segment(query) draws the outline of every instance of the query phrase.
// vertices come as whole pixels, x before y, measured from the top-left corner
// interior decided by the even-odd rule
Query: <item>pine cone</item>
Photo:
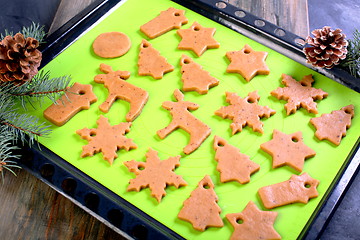
[[[327,25],[321,29],[316,29],[311,32],[314,36],[314,38],[307,36],[306,42],[314,47],[307,47],[303,50],[307,58],[307,62],[312,64],[314,66],[324,68],[331,68],[335,65],[339,64],[341,59],[342,60],[346,58],[347,50],[348,43],[346,39],[346,35],[343,33],[341,29],[332,30]]]
[[[21,33],[17,33],[14,37],[10,36],[6,36],[0,43],[0,82],[12,82],[16,85],[20,85],[26,82],[31,80],[33,76],[37,74],[42,58],[42,53],[36,48],[39,46],[39,42],[35,39],[30,37],[25,38]]]

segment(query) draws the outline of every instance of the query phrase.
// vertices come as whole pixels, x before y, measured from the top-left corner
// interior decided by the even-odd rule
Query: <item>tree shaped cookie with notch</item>
[[[323,114],[319,117],[310,119],[310,123],[316,128],[315,136],[320,140],[324,140],[325,139],[339,146],[342,139],[346,134],[347,129],[351,127],[351,120],[354,116],[354,105],[349,105],[344,107],[339,110],[333,111],[329,114]]]
[[[184,96],[182,92],[177,88],[174,92],[174,96],[177,102],[166,101],[162,103],[162,107],[170,111],[172,116],[172,120],[170,124],[166,127],[162,129],[157,131],[157,135],[162,139],[164,139],[170,133],[178,128],[185,130],[186,132],[190,134],[190,140],[188,145],[183,148],[183,152],[186,154],[190,154],[198,148],[199,148],[202,143],[210,134],[211,130],[206,124],[202,122],[189,112],[189,110],[195,110],[199,108],[198,104],[186,101],[184,101]]]
[[[231,181],[237,181],[241,184],[249,183],[250,179],[250,175],[256,172],[260,169],[260,165],[250,160],[249,156],[246,155],[240,152],[239,149],[229,144],[222,138],[218,136],[214,136],[214,144],[213,146],[216,152],[215,157],[216,161],[218,161],[217,169],[220,173],[220,181],[224,183]]]
[[[182,38],[178,46],[178,49],[187,50],[191,50],[199,57],[208,49],[220,48],[220,44],[215,40],[213,36],[215,33],[216,29],[214,28],[208,28],[201,26],[198,22],[194,22],[190,28],[186,29],[181,29],[177,30],[178,35]]]
[[[148,187],[151,191],[151,196],[157,199],[160,204],[162,198],[166,195],[165,189],[168,185],[172,185],[178,188],[182,186],[186,186],[187,184],[183,178],[175,173],[174,171],[176,167],[180,166],[180,156],[172,157],[161,161],[158,156],[158,152],[150,148],[146,155],[146,162],[138,162],[134,160],[124,162],[125,166],[130,170],[128,171],[135,173],[136,177],[135,179],[131,179],[128,186],[127,191],[135,191],[139,192],[142,188],[146,188]]]
[[[232,130],[233,135],[237,133],[237,132],[241,132],[243,127],[247,125],[252,128],[255,132],[263,133],[263,123],[259,120],[264,117],[268,118],[277,112],[271,109],[267,106],[262,106],[257,104],[260,98],[256,90],[253,92],[249,93],[247,97],[242,98],[235,93],[226,92],[226,102],[231,104],[228,106],[224,106],[215,112],[215,115],[225,118],[231,119],[233,122],[230,126]]]
[[[118,155],[115,153],[120,149],[124,149],[127,151],[138,148],[137,146],[132,140],[125,137],[125,134],[130,131],[131,122],[123,122],[117,125],[111,126],[109,123],[107,118],[101,115],[97,121],[98,129],[90,129],[86,128],[76,131],[76,133],[89,142],[87,145],[83,146],[81,157],[92,156],[99,152],[103,152],[103,159],[107,161],[112,164],[114,160]]]
[[[306,109],[310,113],[318,114],[317,105],[315,100],[321,100],[329,95],[327,93],[320,89],[313,88],[312,85],[314,80],[311,74],[304,76],[302,80],[298,82],[290,76],[282,73],[282,82],[286,87],[282,88],[280,87],[272,91],[271,95],[279,99],[279,100],[283,100],[287,101],[285,108],[288,116],[289,115],[296,112],[298,108],[302,107]]]
[[[315,156],[316,152],[309,147],[304,144],[302,134],[300,131],[292,134],[286,134],[274,128],[273,135],[273,139],[260,145],[260,148],[272,156],[273,162],[272,166],[275,168],[287,165],[299,172],[302,171],[305,159]]]
[[[141,44],[140,45],[140,50],[138,58],[138,74],[141,76],[150,76],[154,78],[155,79],[162,79],[164,75],[165,74],[174,70],[174,66],[168,63],[168,62],[165,57],[161,56],[159,52],[159,51],[152,47],[152,45],[147,41],[143,39]]]
[[[226,57],[230,60],[230,64],[228,66],[226,71],[229,73],[237,73],[241,75],[248,83],[252,79],[257,75],[269,75],[270,71],[265,62],[268,54],[267,52],[259,51],[254,51],[250,46],[246,44],[242,50],[238,51],[230,51],[226,53]]]
[[[281,237],[276,231],[273,226],[277,216],[277,212],[263,211],[258,208],[254,202],[250,201],[242,212],[238,213],[231,213],[226,215],[227,220],[230,222],[234,229],[234,231],[229,239],[233,240],[244,239],[242,240],[253,239],[270,239],[274,240],[277,239],[281,239]]]
[[[197,189],[193,190],[189,198],[184,201],[183,206],[178,215],[179,219],[190,222],[193,226],[193,228],[199,231],[205,231],[209,227],[223,227],[223,222],[220,216],[221,210],[217,203],[218,202],[218,198],[214,190],[214,185],[210,177],[211,176],[206,175],[198,184]]]
[[[185,55],[182,55],[182,57],[180,61],[182,78],[181,79],[183,83],[183,87],[182,88],[183,91],[195,91],[199,93],[200,94],[204,94],[208,93],[209,88],[216,86],[219,84],[219,80],[211,76],[210,73],[204,70],[201,65],[193,61],[193,59]]]

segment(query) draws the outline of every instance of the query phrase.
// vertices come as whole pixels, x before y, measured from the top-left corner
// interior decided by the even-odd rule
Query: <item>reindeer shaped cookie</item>
[[[97,83],[103,83],[108,90],[109,94],[105,102],[100,105],[99,108],[101,111],[107,113],[112,105],[116,99],[124,100],[130,103],[130,109],[126,117],[126,121],[131,122],[141,113],[142,109],[146,103],[148,99],[148,93],[144,90],[129,83],[124,81],[130,77],[130,72],[126,71],[113,71],[111,66],[105,64],[101,64],[99,70],[106,74],[99,74],[95,76],[94,81]]]
[[[167,101],[163,102],[162,107],[170,111],[173,119],[169,125],[161,130],[157,131],[157,135],[162,139],[163,139],[170,133],[178,128],[180,128],[184,130],[190,134],[190,143],[182,149],[185,154],[189,154],[196,150],[202,143],[211,133],[211,129],[205,124],[191,114],[188,110],[195,110],[199,108],[198,104],[186,101],[183,101],[184,97],[183,93],[177,88],[174,92],[174,96],[178,102]]]

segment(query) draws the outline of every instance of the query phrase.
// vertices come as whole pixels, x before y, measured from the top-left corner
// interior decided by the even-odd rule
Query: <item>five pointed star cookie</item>
[[[201,56],[207,49],[218,48],[220,47],[220,44],[212,37],[215,33],[216,29],[214,28],[208,28],[202,27],[199,23],[195,22],[194,22],[192,26],[188,29],[181,29],[177,30],[177,32],[180,36],[182,39],[178,46],[178,49],[186,50],[190,50],[194,51],[197,56]]]
[[[304,144],[301,132],[297,132],[292,134],[286,134],[274,128],[273,135],[273,139],[260,145],[261,149],[271,155],[273,159],[273,168],[281,167],[282,166],[287,165],[293,168],[297,171],[301,172],[303,168],[305,158],[306,159],[315,156],[316,152]]]
[[[256,206],[254,202],[250,201],[245,208],[241,213],[230,213],[225,216],[234,228],[234,232],[232,234],[230,239],[281,239],[281,237],[276,231],[273,226],[277,216],[277,212],[266,211],[262,211]]]
[[[238,51],[231,51],[226,53],[226,57],[231,61],[226,71],[229,73],[237,73],[244,77],[248,82],[258,74],[263,75],[269,75],[270,71],[265,62],[268,54],[267,52],[259,51],[254,51],[250,46],[246,44],[242,50]]]

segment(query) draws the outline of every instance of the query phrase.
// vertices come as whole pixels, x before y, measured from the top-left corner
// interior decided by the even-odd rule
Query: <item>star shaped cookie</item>
[[[304,144],[301,132],[297,132],[292,134],[286,134],[274,128],[273,135],[273,139],[260,145],[261,149],[271,155],[273,160],[273,168],[281,167],[282,166],[287,165],[295,169],[296,171],[301,172],[303,168],[305,158],[306,159],[315,156],[316,152]]]
[[[215,33],[216,29],[214,28],[208,28],[202,27],[199,23],[195,22],[194,22],[190,28],[186,29],[181,29],[177,30],[177,32],[180,36],[182,39],[178,46],[178,49],[187,50],[192,50],[196,55],[200,57],[207,49],[219,48],[220,44],[212,37]]]
[[[273,226],[277,216],[278,212],[264,211],[260,210],[255,204],[254,202],[250,201],[245,208],[241,213],[230,213],[225,216],[234,228],[234,232],[232,234],[230,239],[281,239],[281,237],[276,231]]]
[[[229,73],[237,73],[241,75],[248,82],[257,75],[269,75],[270,71],[265,62],[268,54],[267,52],[259,51],[254,51],[250,46],[246,44],[242,50],[238,51],[230,51],[226,53],[226,57],[232,62],[228,66],[226,71]]]

